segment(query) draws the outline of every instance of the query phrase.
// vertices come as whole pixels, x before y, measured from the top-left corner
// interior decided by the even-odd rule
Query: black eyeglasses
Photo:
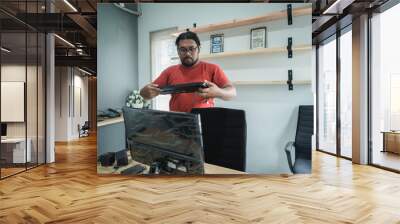
[[[187,54],[185,53],[190,52],[191,54],[195,52],[198,48],[197,45],[196,47],[192,47],[186,48],[182,47],[178,48],[178,52],[181,54]]]

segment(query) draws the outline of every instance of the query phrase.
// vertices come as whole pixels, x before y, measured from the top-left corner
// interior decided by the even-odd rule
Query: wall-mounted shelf
[[[199,26],[195,28],[190,29],[192,32],[201,33],[209,32],[218,30],[231,28],[249,25],[258,23],[262,22],[266,22],[283,19],[287,18],[287,9],[286,9],[276,12],[269,13],[265,15],[261,16],[252,17],[244,19],[238,19],[240,20],[234,19],[219,23],[206,25],[204,26]],[[296,8],[292,10],[292,16],[300,16],[304,15],[311,14],[312,10],[311,7],[302,7],[300,8]],[[176,37],[181,33],[187,31],[184,29],[172,34],[172,35]]]
[[[259,54],[264,54],[275,53],[286,52],[288,48],[284,47],[278,47],[274,48],[261,48],[246,50],[240,51],[226,52],[210,54],[200,54],[200,59],[206,59],[217,58],[226,57],[243,56]],[[292,51],[296,52],[297,51],[302,51],[311,50],[313,46],[309,45],[300,45],[295,47],[294,48],[293,46]],[[180,57],[171,57],[172,60],[176,60]]]
[[[233,81],[233,84],[236,85],[286,85],[288,81],[284,80],[271,80],[269,81],[261,80],[259,81]],[[311,80],[294,80],[291,82],[295,85],[307,85],[311,84]]]

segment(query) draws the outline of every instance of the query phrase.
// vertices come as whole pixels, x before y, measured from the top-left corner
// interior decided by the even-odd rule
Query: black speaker
[[[124,150],[117,151],[115,154],[115,158],[117,162],[117,166],[120,167],[120,166],[124,166],[128,165],[128,159],[127,152],[124,148]]]
[[[105,153],[99,156],[99,160],[102,166],[112,166],[114,164],[115,160],[115,153],[113,152],[109,152]]]

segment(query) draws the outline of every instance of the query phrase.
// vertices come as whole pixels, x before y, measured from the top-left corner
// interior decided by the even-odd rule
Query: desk
[[[383,148],[382,152],[390,152],[398,154],[400,154],[400,132],[398,131],[395,132],[391,131],[388,131],[384,132],[380,132],[383,133]]]
[[[2,159],[5,159],[6,164],[7,163],[21,163],[30,162],[31,160],[31,143],[32,143],[30,138],[27,138],[27,143],[26,152],[25,149],[25,138],[7,138],[5,139],[1,139],[2,149]],[[27,158],[27,161],[24,160]]]
[[[240,171],[215,165],[205,163],[204,167],[205,171],[205,174],[247,174],[244,172]],[[119,174],[124,170],[137,164],[139,164],[137,162],[132,160],[129,158],[130,163],[126,166],[120,167],[118,169],[114,169],[114,166],[104,167],[99,163],[97,163],[97,173],[101,175],[106,174],[104,175],[111,174]],[[147,170],[146,170],[148,173],[148,166],[146,166]]]

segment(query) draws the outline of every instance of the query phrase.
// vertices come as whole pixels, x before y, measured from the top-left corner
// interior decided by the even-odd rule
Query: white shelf
[[[198,33],[202,33],[214,31],[218,30],[231,28],[243,26],[254,24],[262,22],[266,22],[278,20],[287,18],[287,9],[276,12],[269,13],[261,16],[252,17],[244,19],[236,19],[230,20],[223,22],[214,24],[210,24],[203,26],[199,26],[195,28],[189,29],[193,32]],[[311,7],[303,7],[299,8],[294,8],[292,11],[292,16],[299,16],[306,15],[310,14],[311,16],[312,11]],[[181,33],[186,31],[186,29],[182,29],[177,32],[172,34],[172,36],[177,36]]]
[[[260,80],[258,81],[233,81],[233,84],[236,85],[287,85],[287,80],[270,80],[268,81],[264,80]],[[307,85],[311,84],[311,80],[293,80],[292,83],[294,85]]]
[[[260,48],[247,50],[239,51],[225,52],[210,54],[201,54],[199,55],[199,59],[205,59],[220,58],[227,57],[244,56],[262,54],[271,54],[278,53],[287,52],[287,48],[285,47],[276,47],[274,48]],[[305,51],[313,49],[311,45],[300,45],[298,46],[294,46],[292,49],[293,52]],[[171,57],[172,60],[176,60],[180,57]]]

